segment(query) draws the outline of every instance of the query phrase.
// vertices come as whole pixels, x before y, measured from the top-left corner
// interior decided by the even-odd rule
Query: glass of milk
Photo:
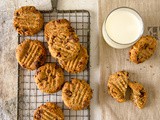
[[[144,31],[144,26],[143,21],[139,14],[134,9],[126,7],[121,7],[113,10],[107,17],[103,24],[102,31],[103,36],[105,40],[110,46],[115,48],[120,49],[126,48],[132,46],[142,35]]]

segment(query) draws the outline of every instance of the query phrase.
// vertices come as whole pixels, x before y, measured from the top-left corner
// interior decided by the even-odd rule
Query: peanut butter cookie
[[[148,59],[152,56],[156,49],[157,43],[157,41],[154,37],[150,36],[144,36],[142,37],[141,37],[139,41],[134,45],[133,46],[130,51],[129,53],[130,57],[130,60],[133,62],[138,64],[143,62]]]
[[[68,20],[64,19],[61,19],[57,20],[53,20],[47,23],[45,26],[44,34],[45,34],[46,41],[49,41],[50,37],[54,36],[55,37],[60,33],[64,32],[62,33],[69,32],[74,32],[74,30],[71,26],[70,22]]]
[[[119,102],[123,102],[127,100],[125,98],[128,85],[129,77],[129,76],[128,72],[124,71],[120,71],[118,72],[117,72],[109,76],[108,85],[107,83],[108,89],[108,93],[115,99]]]
[[[14,16],[14,26],[18,33],[22,35],[28,36],[33,35],[37,33],[42,29],[44,21],[42,14],[33,6],[24,6],[15,11]]]
[[[89,106],[91,98],[92,98],[92,90],[89,85],[85,80],[81,80],[74,78],[73,78],[71,82],[66,82],[63,87],[62,90],[62,98],[66,106],[73,110],[81,110]]]
[[[70,22],[65,19],[59,19],[61,20],[57,20],[49,22],[45,27],[45,32],[46,40],[48,40],[48,44],[49,50],[51,54],[54,58],[66,60],[70,60],[76,57],[78,54],[80,50],[80,46],[79,39],[77,35],[74,31],[72,27],[70,26]],[[50,29],[50,24],[53,24],[54,27],[53,28],[54,30],[52,31],[51,27]]]
[[[132,90],[132,92],[130,98],[137,107],[141,109],[144,107],[147,101],[147,93],[143,86],[139,83],[135,82],[129,82],[129,86]]]
[[[38,110],[35,110],[34,115],[34,120],[64,120],[64,115],[60,107],[59,108],[56,104],[49,102],[45,103],[47,104],[43,104],[36,109]]]
[[[79,53],[74,59],[70,60],[60,60],[58,61],[62,68],[66,70],[67,72],[72,73],[78,73],[84,70],[86,67],[88,60],[88,55],[87,51],[85,47],[81,45],[81,48]]]
[[[36,75],[34,76],[35,80],[36,83],[38,88],[43,92],[48,93],[54,93],[60,90],[61,90],[62,86],[64,82],[64,74],[62,70],[59,65],[58,65],[55,63],[46,63],[46,64],[42,66],[39,68],[38,69]]]
[[[30,70],[34,70],[41,66],[45,63],[46,57],[46,51],[44,46],[41,42],[37,40],[33,40],[27,39],[28,40],[24,40],[21,44],[19,44],[16,50],[16,57],[19,63],[22,67]]]

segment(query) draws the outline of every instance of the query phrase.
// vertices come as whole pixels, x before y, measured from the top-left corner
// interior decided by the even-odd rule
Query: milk
[[[142,36],[143,32],[143,22],[141,18],[137,12],[129,8],[118,8],[110,13],[105,21],[103,25],[103,35],[105,39],[106,42],[111,46],[115,48],[125,48],[130,46],[136,42],[139,38],[140,37]]]

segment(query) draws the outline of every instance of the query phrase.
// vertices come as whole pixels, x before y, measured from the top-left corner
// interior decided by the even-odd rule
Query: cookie
[[[40,32],[42,28],[44,23],[43,15],[33,6],[24,6],[15,11],[14,16],[14,21],[13,23],[15,28],[19,34],[26,36],[30,36],[35,34],[39,32],[39,30]]]
[[[47,63],[39,68],[38,69],[34,77],[36,83],[38,88],[43,92],[48,93],[54,93],[60,90],[61,90],[62,86],[64,82],[64,75],[63,71],[60,67],[60,66],[55,63]]]
[[[33,40],[27,39],[28,40],[24,40],[21,44],[20,43],[16,49],[16,58],[19,63],[22,67],[30,70],[34,70],[41,66],[45,63],[46,57],[46,51],[44,46],[41,42],[37,40]]]
[[[131,61],[138,64],[143,62],[148,59],[152,56],[156,49],[157,43],[157,41],[154,37],[150,36],[143,36],[143,38],[142,36],[138,42],[134,44],[129,53],[130,57],[130,61]]]
[[[66,82],[63,87],[62,90],[62,98],[66,106],[73,110],[81,110],[89,106],[91,98],[92,98],[92,90],[90,86],[85,80],[81,80],[74,78],[73,78],[71,82]]]
[[[87,51],[85,47],[81,45],[81,48],[79,53],[74,59],[70,60],[58,60],[59,63],[63,69],[70,73],[78,73],[84,70],[86,67],[88,60],[88,55]]]
[[[107,87],[108,85],[108,92],[113,98],[119,102],[123,102],[126,101],[125,96],[126,98],[126,93],[128,85],[129,73],[125,71],[120,71],[118,72],[117,72],[109,76],[108,82]]]
[[[64,115],[61,108],[56,105],[56,104],[49,102],[45,103],[47,104],[43,104],[36,109],[38,110],[35,110],[34,115],[34,120],[64,120]]]
[[[143,86],[139,83],[135,82],[129,82],[129,87],[131,88],[132,92],[130,98],[135,105],[139,108],[142,109],[145,105],[147,101],[147,93]]]
[[[44,32],[46,41],[49,41],[49,38],[53,36],[57,36],[58,34],[63,32],[64,33],[68,31],[69,32],[74,32],[74,30],[71,26],[71,24],[68,20],[64,19],[60,19],[58,20],[53,20],[47,23],[45,26]]]
[[[48,47],[50,52],[52,56],[53,57],[57,59],[70,60],[76,57],[78,54],[80,50],[80,46],[79,39],[77,35],[74,31],[72,27],[67,25],[70,25],[69,21],[68,21],[64,19],[60,19],[60,20],[51,21],[54,25],[54,31],[50,32],[46,32],[47,31],[51,31],[47,24],[45,27],[45,33],[46,38],[48,41]],[[51,22],[47,23],[50,24],[50,23]],[[48,29],[50,30],[47,30]]]

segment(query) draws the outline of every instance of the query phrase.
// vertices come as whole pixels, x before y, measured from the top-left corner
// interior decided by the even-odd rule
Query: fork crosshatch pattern
[[[35,109],[42,104],[43,104],[50,101],[55,103],[60,107],[61,107],[64,113],[65,118],[63,119],[68,120],[90,120],[90,108],[84,109],[86,110],[75,111],[68,109],[64,104],[62,100],[61,93],[61,91],[58,92],[54,94],[50,94],[42,93],[36,86],[36,82],[35,84],[34,77],[35,71],[31,71],[24,69],[19,65],[18,66],[18,87],[17,114],[17,119],[20,120],[32,120]],[[90,15],[88,11],[82,10],[58,10],[55,12],[43,13],[45,24],[51,20],[56,19],[60,19],[64,18],[70,21],[71,22],[71,26],[76,30],[74,31],[78,34],[80,41],[80,43],[84,45],[87,48],[89,56],[90,54]],[[28,38],[31,39],[37,39],[43,42],[47,50],[47,61],[45,62],[55,62],[55,59],[51,57],[51,56],[48,50],[47,43],[44,36],[44,30],[33,36],[29,36],[29,37],[18,35],[18,44],[22,42],[24,40]],[[89,83],[90,81],[90,61],[89,59],[87,66],[87,67],[83,72],[76,74],[71,74],[64,71],[65,77],[65,81],[70,81],[72,77],[73,78],[84,79]]]

